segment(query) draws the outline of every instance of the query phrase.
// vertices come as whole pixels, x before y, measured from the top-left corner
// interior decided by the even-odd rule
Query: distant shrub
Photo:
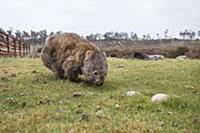
[[[183,55],[187,54],[185,53],[190,51],[189,50],[188,47],[182,46],[181,46],[177,48],[176,52],[177,56]]]
[[[168,52],[168,57],[171,58],[176,58],[177,56],[184,55],[188,52],[189,52],[189,51],[188,47],[183,46],[179,46],[179,48],[178,46],[176,50],[172,50]]]
[[[192,59],[200,59],[200,48],[198,47],[199,48],[194,48],[188,52],[186,53],[187,57],[191,58]]]

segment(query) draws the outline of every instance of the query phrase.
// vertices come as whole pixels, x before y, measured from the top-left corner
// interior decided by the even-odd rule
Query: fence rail
[[[29,45],[25,43],[21,40],[16,38],[14,38],[10,36],[4,32],[0,32],[0,57],[12,57],[12,56],[16,57],[18,56],[23,57],[29,54],[30,54],[30,45]]]

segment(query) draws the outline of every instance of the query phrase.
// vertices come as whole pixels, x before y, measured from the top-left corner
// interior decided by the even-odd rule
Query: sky
[[[180,31],[184,31],[186,29],[192,30],[197,32],[200,28],[200,0],[0,0],[1,6],[0,19],[0,28],[7,29],[10,27],[14,28],[14,30],[40,30],[45,29],[50,32],[51,31],[56,31],[61,30],[64,32],[75,32],[79,34],[84,35],[92,33],[103,33],[109,31],[126,32],[130,33],[131,32],[137,33],[140,37],[141,36],[148,33],[155,37],[158,32],[162,37],[165,29],[169,29],[169,36],[177,36]]]

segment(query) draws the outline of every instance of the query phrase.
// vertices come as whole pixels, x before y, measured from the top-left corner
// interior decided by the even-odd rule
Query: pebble
[[[116,104],[115,107],[117,109],[121,108],[120,107],[119,104]]]
[[[14,77],[18,76],[14,73],[10,74],[10,77]]]
[[[127,91],[126,94],[126,96],[135,96],[140,95],[140,93],[135,91]]]
[[[104,114],[102,110],[100,110],[95,113],[98,118],[102,118]]]
[[[118,65],[117,64],[116,68],[123,68],[125,66],[122,64]]]
[[[38,73],[36,72],[38,71],[35,70],[31,71],[31,73]]]
[[[159,93],[155,95],[151,98],[151,101],[154,103],[160,103],[164,102],[168,100],[169,96],[163,93]]]
[[[89,117],[87,113],[85,112],[84,111],[81,115],[81,119],[79,120],[84,121],[88,121],[89,119]]]
[[[72,96],[77,97],[83,96],[82,95],[82,93],[80,92],[76,92],[72,93]]]

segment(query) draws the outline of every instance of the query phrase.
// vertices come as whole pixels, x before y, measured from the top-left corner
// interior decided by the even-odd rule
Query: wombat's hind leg
[[[81,82],[81,79],[77,78],[79,77],[79,72],[75,67],[71,67],[73,68],[68,69],[67,75],[69,79],[70,80],[74,82]]]
[[[64,71],[64,77],[65,77],[74,82],[79,82],[78,75],[79,77],[80,71],[80,66],[78,65],[74,65],[74,57],[70,57],[66,59],[62,66],[62,68]]]

